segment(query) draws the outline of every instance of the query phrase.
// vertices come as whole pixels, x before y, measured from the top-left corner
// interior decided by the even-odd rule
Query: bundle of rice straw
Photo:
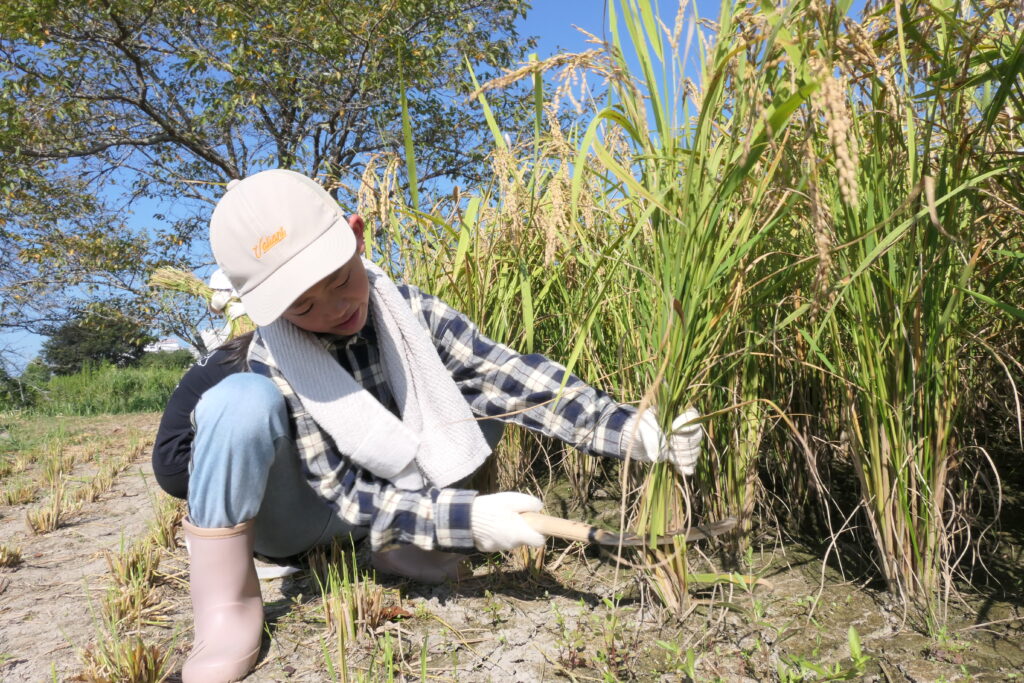
[[[202,298],[210,311],[226,318],[225,341],[254,330],[256,326],[245,312],[243,305],[224,274],[219,269],[211,276],[210,284],[205,283],[189,271],[171,267],[162,267],[155,270],[149,282],[149,286],[183,293]]]

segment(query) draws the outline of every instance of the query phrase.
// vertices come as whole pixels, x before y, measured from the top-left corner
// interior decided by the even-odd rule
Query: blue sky
[[[536,53],[541,60],[562,51],[579,52],[594,47],[587,44],[585,36],[575,29],[574,25],[584,29],[596,35],[609,38],[606,28],[606,0],[534,0],[532,8],[525,19],[519,22],[520,35],[537,37]],[[0,335],[0,348],[12,349],[20,359],[18,364],[23,365],[37,355],[42,341],[38,336],[21,333]],[[662,21],[671,27],[674,22],[679,0],[651,0],[660,10]],[[713,17],[717,14],[719,4],[711,0],[697,0],[698,9],[702,16]]]
[[[589,49],[584,36],[572,27],[576,25],[596,35],[610,39],[606,34],[606,0],[533,0],[533,6],[525,20],[520,23],[521,34],[538,36],[537,54],[542,59],[561,51],[575,52]],[[650,0],[658,8],[663,22],[671,28],[674,22],[679,4],[678,0]],[[720,4],[712,0],[696,0],[696,5],[702,17],[716,18]],[[692,0],[686,0],[687,7],[692,7]]]

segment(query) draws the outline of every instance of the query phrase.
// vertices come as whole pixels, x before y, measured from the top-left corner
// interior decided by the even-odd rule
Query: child
[[[235,680],[247,675],[258,654],[262,629],[262,601],[252,552],[276,559],[296,555],[340,535],[369,536],[375,568],[430,583],[459,578],[466,569],[459,552],[543,545],[544,537],[523,521],[520,512],[541,510],[541,500],[518,491],[483,495],[457,486],[479,468],[500,438],[500,423],[476,419],[492,417],[558,438],[590,454],[653,461],[669,459],[683,474],[691,474],[700,450],[701,429],[691,408],[672,425],[682,427],[666,440],[652,414],[619,404],[539,354],[521,355],[483,336],[462,314],[414,287],[394,284],[380,269],[362,258],[364,224],[357,215],[346,220],[336,202],[313,179],[279,168],[231,182],[210,219],[212,252],[258,330],[222,347],[184,377],[166,409],[154,451],[154,469],[164,490],[188,499],[189,514],[183,524],[190,551],[190,581],[195,627],[194,647],[182,673],[186,682]]]

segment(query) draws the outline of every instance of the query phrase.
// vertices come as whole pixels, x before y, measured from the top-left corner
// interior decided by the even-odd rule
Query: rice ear
[[[170,267],[162,267],[155,270],[148,284],[153,287],[182,293],[203,299],[208,308],[216,291],[192,273],[181,269]],[[228,340],[257,329],[256,325],[248,315],[245,314],[228,319]]]
[[[149,281],[149,285],[156,288],[165,289],[203,298],[208,304],[213,296],[214,290],[192,273],[181,269],[170,267],[162,267],[155,270]]]

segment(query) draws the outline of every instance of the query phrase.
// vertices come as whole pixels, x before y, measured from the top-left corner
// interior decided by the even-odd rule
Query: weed
[[[414,611],[414,617],[418,619],[429,619],[432,615],[425,601],[421,601],[416,604]]]
[[[488,615],[492,626],[497,626],[505,622],[506,618],[502,614],[504,606],[494,595],[490,590],[485,590],[484,596],[486,601],[483,609],[484,613]]]
[[[859,635],[852,625],[848,632],[848,643],[851,654],[851,663],[847,668],[838,662],[831,665],[821,664],[799,656],[783,656],[777,664],[777,671],[779,679],[782,683],[801,683],[808,680],[819,681],[861,680],[872,657],[865,654],[861,647]]]
[[[666,669],[671,672],[680,674],[687,679],[692,680],[696,679],[696,667],[698,659],[693,648],[687,648],[684,653],[681,648],[677,643],[661,640],[657,640],[655,645],[668,653],[669,658]]]
[[[589,666],[589,662],[586,653],[586,636],[577,628],[569,628],[565,617],[558,608],[557,604],[552,604],[557,632],[555,643],[558,654],[558,662],[568,670]]]
[[[613,680],[617,680],[621,677],[629,677],[629,669],[634,657],[634,647],[626,641],[626,636],[619,618],[618,598],[614,601],[608,598],[604,598],[603,603],[605,610],[601,616],[597,617],[600,621],[601,647],[597,648],[594,657],[597,663],[604,669],[603,673],[606,677],[611,676]]]

